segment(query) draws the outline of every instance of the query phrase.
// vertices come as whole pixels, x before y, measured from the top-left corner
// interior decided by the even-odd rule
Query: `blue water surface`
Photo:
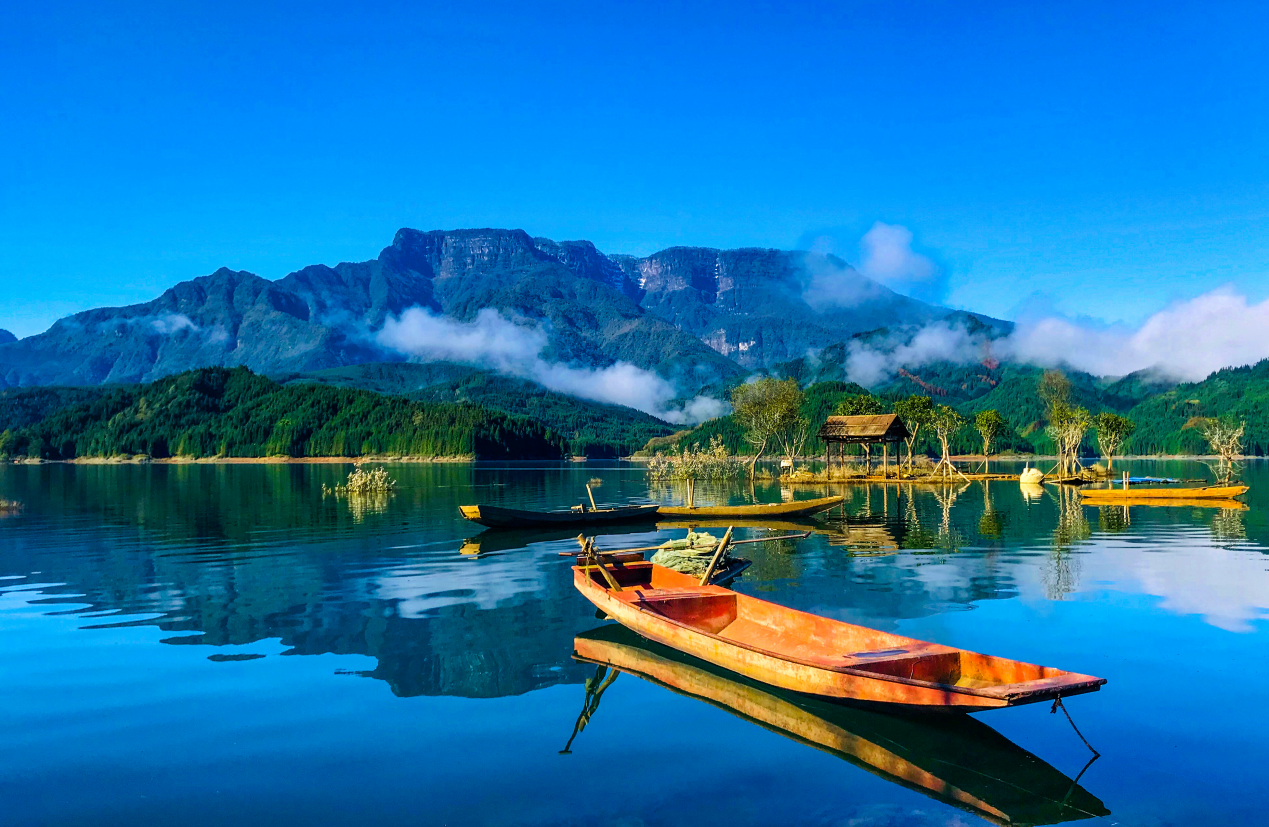
[[[16,825],[499,824],[951,825],[1018,822],[1020,813],[1128,825],[1254,824],[1268,811],[1269,605],[1269,467],[1253,462],[1244,471],[1250,507],[1085,507],[1069,489],[1027,490],[1008,482],[784,489],[772,483],[697,486],[696,501],[772,501],[844,491],[847,505],[816,520],[807,540],[745,546],[753,563],[734,588],[781,604],[910,636],[1105,677],[1104,690],[1065,702],[1080,731],[1102,756],[1097,761],[1064,717],[1042,704],[975,715],[981,729],[890,723],[855,711],[816,717],[857,736],[849,749],[830,749],[713,701],[626,672],[613,681],[565,755],[597,665],[573,659],[574,637],[606,626],[571,586],[569,531],[490,534],[459,518],[457,505],[475,502],[555,508],[579,501],[589,478],[606,502],[679,501],[684,493],[673,485],[649,484],[639,465],[396,465],[397,492],[353,501],[322,494],[350,469],[336,465],[0,466],[0,498],[23,504],[0,519],[0,823]],[[684,535],[685,524],[606,528],[600,547],[646,544]],[[1208,471],[1198,462],[1124,462],[1131,474],[1195,479]],[[1037,792],[1041,780],[1068,797],[1055,803]],[[882,766],[876,749],[904,760]],[[746,526],[741,538],[770,533]]]

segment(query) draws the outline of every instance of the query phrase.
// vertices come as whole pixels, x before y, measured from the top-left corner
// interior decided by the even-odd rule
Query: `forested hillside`
[[[508,415],[472,405],[420,402],[358,390],[309,384],[284,386],[243,368],[208,368],[169,377],[150,384],[107,388],[93,399],[73,400],[34,423],[9,427],[0,434],[0,456],[65,459],[138,455],[191,458],[288,456],[293,457],[384,455],[422,457],[472,456],[488,459],[525,459],[560,458],[567,442],[538,420]],[[22,410],[17,400],[9,396],[7,409]],[[48,389],[33,389],[24,393],[49,393]]]
[[[474,367],[442,362],[420,364],[396,362],[350,366],[287,376],[281,380],[286,384],[314,382],[405,396],[418,401],[467,403],[517,416],[526,416],[539,420],[569,441],[569,453],[594,458],[612,458],[629,455],[654,438],[670,434],[674,428],[655,417],[627,407],[584,400],[551,391],[534,382],[501,375]]]

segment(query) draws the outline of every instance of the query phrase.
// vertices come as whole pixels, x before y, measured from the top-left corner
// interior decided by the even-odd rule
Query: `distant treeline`
[[[157,458],[366,456],[381,455],[424,457],[473,456],[488,459],[534,459],[562,457],[568,441],[535,419],[509,415],[473,405],[421,402],[359,390],[311,384],[280,385],[245,368],[207,368],[172,376],[150,384],[86,389],[27,389],[0,393],[0,456],[64,460],[87,457],[146,455]]]
[[[1204,454],[1210,451],[1198,425],[1206,418],[1226,417],[1245,422],[1244,451],[1251,456],[1269,455],[1269,359],[1255,365],[1218,371],[1201,382],[1179,384],[1134,375],[1108,385],[1087,374],[1069,371],[1071,402],[1095,414],[1108,410],[1134,420],[1136,428],[1119,452],[1127,455]],[[879,388],[874,392],[883,410],[892,411],[895,402],[914,394],[930,395],[935,404],[946,404],[958,410],[971,423],[977,412],[995,409],[1003,415],[1010,427],[994,441],[994,452],[1053,454],[1054,446],[1046,431],[1046,404],[1037,389],[1043,370],[1027,366],[942,365],[929,366]],[[803,452],[807,456],[822,455],[825,446],[814,435],[834,408],[849,396],[870,393],[857,384],[833,380],[816,382],[806,387],[802,414],[810,420],[812,433]],[[649,443],[647,453],[684,446],[707,446],[712,437],[721,436],[728,449],[742,454],[751,451],[738,424],[729,416],[706,422],[694,429]],[[981,438],[970,423],[951,440],[954,453],[975,453],[981,450]],[[929,430],[920,434],[914,447],[918,453],[936,454],[938,446]],[[1097,454],[1096,436],[1090,431],[1081,449],[1086,457]]]

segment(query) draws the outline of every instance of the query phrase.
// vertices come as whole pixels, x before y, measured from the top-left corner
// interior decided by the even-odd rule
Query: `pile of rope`
[[[698,576],[703,575],[714,554],[720,539],[708,533],[689,531],[686,537],[680,540],[672,540],[662,544],[650,559],[652,563],[687,574]],[[720,561],[717,570],[724,570],[732,558],[728,550]]]

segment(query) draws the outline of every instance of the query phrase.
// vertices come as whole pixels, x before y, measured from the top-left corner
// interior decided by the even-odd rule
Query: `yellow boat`
[[[1243,485],[1165,488],[1145,488],[1139,487],[1094,489],[1086,488],[1081,489],[1080,493],[1083,498],[1100,502],[1149,499],[1158,500],[1230,499],[1246,493],[1250,487]]]
[[[1195,498],[1191,499],[1135,497],[1107,499],[1101,499],[1095,498],[1083,503],[1088,506],[1105,507],[1126,507],[1130,506],[1203,508],[1242,511],[1248,510],[1249,506],[1241,501],[1232,499],[1211,499]]]
[[[675,506],[663,505],[658,508],[657,516],[664,518],[718,518],[763,519],[774,517],[786,518],[811,515],[830,509],[844,502],[844,495],[786,502],[743,505],[709,506]]]

